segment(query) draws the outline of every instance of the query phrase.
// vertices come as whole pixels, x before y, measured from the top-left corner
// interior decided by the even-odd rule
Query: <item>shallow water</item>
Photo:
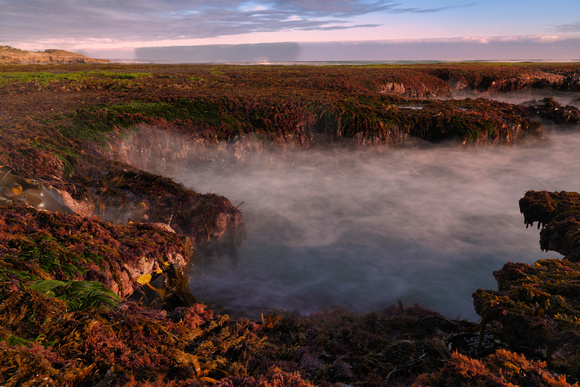
[[[407,305],[418,303],[437,310],[451,318],[479,319],[473,310],[471,294],[478,288],[497,289],[492,273],[508,261],[527,262],[561,256],[556,252],[542,253],[539,248],[539,231],[534,227],[526,230],[517,202],[527,190],[579,191],[580,131],[548,133],[548,141],[517,146],[500,146],[470,149],[445,146],[426,146],[410,149],[373,148],[361,151],[333,150],[264,150],[235,157],[224,147],[213,150],[204,149],[204,157],[212,162],[192,163],[187,167],[165,165],[163,172],[199,192],[214,192],[227,197],[243,211],[249,236],[241,247],[239,265],[235,268],[229,259],[218,260],[209,265],[196,268],[191,283],[194,294],[202,300],[221,303],[227,309],[245,311],[266,308],[282,308],[307,314],[336,305],[359,313],[378,310],[401,299]]]

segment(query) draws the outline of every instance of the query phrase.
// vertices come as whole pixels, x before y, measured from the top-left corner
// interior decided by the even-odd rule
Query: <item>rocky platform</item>
[[[530,192],[519,202],[527,224],[540,221],[542,248],[560,251],[567,259],[540,261],[535,266],[509,263],[496,274],[499,291],[477,290],[473,299],[483,322],[454,321],[419,306],[396,305],[363,317],[337,309],[305,317],[278,310],[256,319],[219,314],[190,294],[183,268],[199,259],[235,258],[235,250],[244,237],[243,217],[238,208],[220,195],[199,193],[149,171],[153,160],[186,160],[201,147],[227,145],[238,155],[259,149],[260,143],[309,147],[413,146],[419,141],[467,147],[543,140],[547,123],[574,129],[578,110],[546,99],[518,105],[483,99],[490,92],[544,89],[578,91],[579,66],[572,64],[369,66],[328,67],[260,66],[107,66],[87,65],[4,66],[0,68],[0,214],[0,278],[5,286],[0,293],[0,381],[4,385],[37,384],[74,385],[313,385],[353,384],[376,385],[566,385],[579,379],[577,302],[578,194]],[[185,140],[181,146],[163,140],[159,133],[169,133]],[[474,98],[451,99],[459,91],[469,91]]]

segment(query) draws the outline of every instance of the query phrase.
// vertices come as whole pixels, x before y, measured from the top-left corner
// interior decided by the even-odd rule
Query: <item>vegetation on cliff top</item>
[[[42,63],[46,64],[65,63],[108,63],[110,60],[102,59],[98,59],[90,58],[80,54],[58,49],[49,49],[39,52],[26,51],[8,46],[0,46],[0,65],[9,64],[23,64]]]

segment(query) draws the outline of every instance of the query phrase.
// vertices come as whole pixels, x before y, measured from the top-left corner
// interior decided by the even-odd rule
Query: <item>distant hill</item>
[[[44,51],[36,52],[22,50],[8,46],[0,46],[0,64],[43,64],[88,63],[109,63],[109,60],[105,59],[95,59],[79,54],[63,50],[55,49],[49,49]]]

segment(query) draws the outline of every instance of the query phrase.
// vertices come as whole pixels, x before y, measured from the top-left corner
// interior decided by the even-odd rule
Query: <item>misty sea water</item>
[[[400,300],[406,305],[417,303],[436,310],[451,318],[479,319],[473,308],[471,294],[478,288],[497,289],[493,271],[501,268],[507,261],[532,263],[541,258],[561,258],[559,253],[539,251],[539,229],[525,227],[517,202],[527,190],[580,191],[579,147],[580,132],[570,131],[549,131],[547,140],[515,145],[468,148],[445,145],[426,145],[397,149],[381,147],[353,151],[341,148],[303,150],[255,147],[260,150],[239,153],[226,145],[202,150],[204,161],[189,160],[186,164],[164,164],[160,172],[201,193],[212,192],[225,196],[241,209],[245,219],[248,237],[239,249],[239,262],[236,266],[226,257],[196,267],[191,274],[191,289],[200,300],[222,304],[228,310],[247,311],[279,308],[307,314],[336,306],[362,313],[378,310]]]

